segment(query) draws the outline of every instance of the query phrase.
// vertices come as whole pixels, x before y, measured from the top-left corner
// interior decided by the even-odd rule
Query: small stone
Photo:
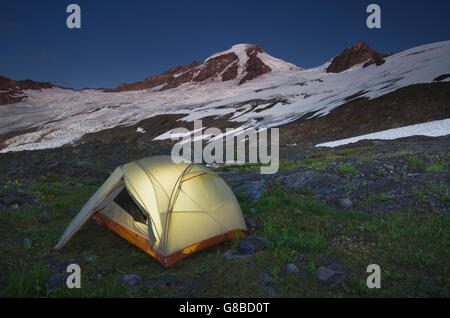
[[[365,232],[365,227],[363,226],[359,226],[358,229],[363,232],[364,230]]]
[[[275,290],[272,286],[265,286],[264,289],[271,295],[275,295],[276,291]]]
[[[339,284],[344,282],[345,280],[345,276],[346,276],[344,272],[334,270],[330,268],[321,266],[317,269],[316,274],[317,278],[321,281],[327,284]]]
[[[261,280],[262,284],[267,285],[272,285],[274,280],[274,278],[270,275],[264,272],[260,274],[259,279]]]
[[[126,274],[128,275],[124,275],[122,279],[122,283],[129,288],[134,289],[132,290],[137,290],[140,286],[142,282],[142,280],[140,276],[135,274]]]
[[[232,259],[246,259],[254,255],[252,254],[242,254],[238,251],[233,249],[231,250],[229,250],[224,253],[223,256],[224,257],[227,259],[231,260]]]
[[[249,263],[248,266],[248,268],[252,269],[256,268],[256,264],[254,263]]]
[[[343,209],[350,209],[353,205],[352,201],[348,198],[343,198],[338,200],[339,207]]]
[[[287,264],[285,268],[286,272],[289,274],[293,274],[298,272],[299,271],[299,267],[298,269],[297,265],[290,263],[292,264]]]
[[[274,282],[274,278],[268,274],[263,272],[263,273],[260,274],[259,278],[261,282],[260,281],[260,286],[268,292],[269,294],[274,295],[276,292],[273,286]]]
[[[20,206],[16,203],[15,203],[11,205],[10,204],[10,208],[14,210],[18,209],[19,207]]]
[[[246,241],[248,241],[252,243],[256,251],[261,250],[262,250],[266,248],[270,243],[271,242],[267,239],[263,237],[255,236],[248,236],[247,238],[246,236]]]
[[[258,211],[254,208],[251,208],[250,211],[250,213],[254,214]]]
[[[62,287],[66,280],[69,274],[67,273],[63,274],[57,274],[53,276],[45,283],[45,287],[47,291],[48,291]]]
[[[242,254],[252,254],[255,252],[255,248],[253,244],[249,241],[247,240],[245,240],[238,243],[237,246],[238,251]]]
[[[246,216],[244,216],[244,217],[246,224],[247,228],[251,230],[253,230],[257,228],[257,225],[255,221],[254,221],[250,218]]]
[[[32,243],[32,239],[30,238],[25,238],[23,242],[23,246],[27,247],[31,247],[33,242]]]

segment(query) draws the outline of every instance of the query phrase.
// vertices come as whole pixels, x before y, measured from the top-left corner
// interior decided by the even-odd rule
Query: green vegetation
[[[38,296],[42,294],[45,282],[51,277],[49,269],[40,264],[34,266],[28,271],[23,263],[19,263],[18,269],[12,271],[8,278],[7,285],[7,294],[10,296],[25,297],[34,296]]]
[[[377,176],[382,177],[385,175],[384,171],[382,169],[378,169],[376,173]]]
[[[339,171],[345,174],[351,174],[351,175],[359,173],[358,172],[358,170],[353,166],[351,164],[345,163],[346,164],[341,164],[339,167]]]
[[[444,160],[440,160],[440,161],[435,162],[427,167],[426,170],[428,172],[439,172],[443,171],[446,166],[446,162]]]
[[[416,168],[418,167],[422,167],[424,164],[422,160],[421,161],[417,155],[413,155],[415,156],[410,156],[408,157],[408,161],[409,165]]]
[[[313,198],[313,189],[305,187],[287,191],[275,185],[256,202],[250,202],[248,196],[237,194],[242,211],[258,225],[250,234],[265,237],[270,240],[270,245],[247,260],[226,260],[222,253],[235,248],[241,237],[199,252],[164,270],[156,260],[104,227],[90,220],[61,251],[52,250],[66,227],[79,209],[105,179],[92,177],[70,178],[52,174],[27,179],[9,180],[0,176],[0,185],[6,190],[25,189],[25,193],[41,200],[39,204],[22,206],[18,209],[0,211],[0,233],[5,233],[0,250],[0,289],[10,297],[185,297],[193,288],[185,285],[153,287],[135,292],[124,287],[120,280],[124,274],[134,273],[140,275],[144,281],[169,279],[187,280],[195,283],[195,297],[266,297],[270,296],[260,285],[260,276],[263,272],[273,276],[277,297],[415,297],[420,293],[435,297],[450,297],[450,217],[441,210],[431,208],[432,201],[449,202],[449,185],[434,178],[414,192],[409,203],[394,213],[374,215],[356,210],[335,211],[323,202]],[[361,147],[357,149],[333,150],[314,153],[312,157],[299,161],[281,161],[280,170],[304,168],[320,171],[338,170],[347,177],[359,173],[355,165],[367,175],[366,170],[359,165],[346,163],[346,159],[360,154],[364,156],[350,158],[352,162],[373,161],[371,171],[381,165],[379,157],[371,153],[370,148]],[[64,286],[47,292],[43,285],[56,272],[50,272],[49,262],[58,260],[82,262],[82,289],[69,289]],[[359,178],[345,189],[347,196],[361,196],[359,200],[383,207],[396,201],[387,194],[391,189],[374,189],[369,178]],[[345,286],[327,286],[316,278],[316,270],[325,264],[325,256],[345,264],[347,275]],[[411,156],[397,159],[408,162],[409,166],[432,172],[444,172],[447,164],[441,160],[427,166],[417,157],[403,150],[387,156]],[[369,290],[365,285],[367,264],[380,264],[382,271],[382,288]],[[111,170],[111,160],[114,164],[128,161],[143,155],[138,153],[123,155],[118,153],[98,160],[106,172]],[[243,165],[231,167],[222,167],[217,170],[258,171],[259,165]],[[299,274],[286,274],[286,264],[299,261]],[[66,156],[85,160],[81,152],[68,148]],[[38,216],[44,212],[50,215],[49,223],[39,223]],[[395,182],[413,179],[398,171]],[[32,247],[23,247],[24,238],[32,238]],[[42,158],[33,153],[32,160],[39,162]],[[55,159],[52,154],[46,154],[51,161]],[[381,176],[381,168],[375,174]]]
[[[272,188],[256,202],[250,204],[246,196],[237,196],[245,214],[250,215],[261,227],[253,234],[266,237],[271,241],[269,247],[247,260],[227,261],[221,255],[227,250],[235,247],[238,241],[229,241],[189,257],[165,271],[161,271],[161,265],[154,259],[105,228],[89,222],[64,249],[55,253],[58,259],[84,258],[82,289],[68,289],[64,286],[48,292],[43,287],[51,274],[46,266],[39,264],[24,266],[47,255],[74,214],[66,213],[66,208],[73,205],[80,206],[96,189],[87,186],[67,191],[70,186],[67,180],[60,183],[45,186],[40,180],[32,184],[31,188],[36,190],[49,186],[48,193],[42,196],[58,196],[50,200],[44,200],[39,208],[25,207],[15,211],[2,211],[0,226],[2,232],[8,231],[12,240],[21,241],[25,236],[33,239],[33,247],[28,250],[21,246],[14,247],[8,254],[2,253],[0,266],[9,270],[3,278],[7,283],[8,296],[21,297],[178,297],[183,296],[184,288],[152,288],[135,292],[125,288],[121,283],[121,277],[128,273],[136,273],[146,280],[183,277],[195,281],[203,297],[263,297],[268,296],[259,283],[259,274],[264,271],[273,277],[278,296],[321,297],[375,296],[388,297],[394,294],[400,296],[415,296],[419,291],[428,295],[443,296],[448,295],[448,291],[437,286],[449,286],[449,275],[450,242],[449,238],[450,218],[416,213],[410,207],[397,214],[383,216],[383,223],[378,217],[353,210],[337,213],[321,202],[313,199],[311,189],[300,188],[290,193],[277,187]],[[331,289],[316,279],[315,274],[318,267],[324,265],[322,258],[325,254],[348,266],[348,277],[345,288]],[[364,283],[367,275],[364,270],[371,263],[381,264],[385,278],[383,288],[379,290],[368,290]],[[285,264],[294,262],[300,255],[304,261],[299,274],[289,275],[284,272]],[[39,225],[35,218],[43,209],[51,214],[51,222]],[[95,276],[100,271],[111,273],[99,279]],[[434,185],[438,191],[446,191],[446,185]],[[387,194],[379,194],[378,200],[388,199]],[[256,269],[250,269],[248,263],[255,263]],[[251,207],[257,210],[256,214],[250,214]],[[423,280],[424,276],[431,277],[429,281]],[[365,229],[362,233],[359,229],[362,225]]]

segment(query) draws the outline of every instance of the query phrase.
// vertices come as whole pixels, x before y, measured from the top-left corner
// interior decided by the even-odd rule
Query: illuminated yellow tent
[[[106,181],[88,201],[66,229],[55,249],[61,249],[91,217],[108,228],[154,257],[166,267],[182,259],[188,255],[219,243],[236,237],[238,232],[247,230],[240,207],[233,193],[223,179],[214,172],[200,165],[189,163],[175,164],[170,156],[154,156],[127,163],[117,168]]]

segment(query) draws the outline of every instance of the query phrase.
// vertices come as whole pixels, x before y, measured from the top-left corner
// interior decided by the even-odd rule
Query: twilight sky
[[[38,81],[47,81],[58,85],[80,89],[84,87],[115,87],[124,82],[131,83],[162,72],[172,67],[188,64],[195,60],[201,61],[216,52],[225,50],[238,43],[260,44],[269,54],[307,68],[318,66],[340,53],[343,49],[361,41],[367,42],[373,49],[387,53],[393,53],[415,46],[439,41],[450,40],[450,0],[410,1],[352,0],[340,1],[322,0],[294,1],[236,0],[219,1],[213,0],[172,1],[132,0],[69,0],[48,1],[34,0],[0,0],[0,75],[17,80],[29,78]],[[71,2],[81,6],[81,29],[67,29],[66,24],[66,8]],[[381,29],[368,29],[366,25],[366,8],[371,2],[381,6]]]

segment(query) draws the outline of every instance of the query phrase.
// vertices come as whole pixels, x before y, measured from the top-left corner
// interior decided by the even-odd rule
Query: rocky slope
[[[326,71],[330,73],[337,73],[342,72],[358,64],[365,63],[363,67],[366,67],[374,63],[378,66],[383,64],[386,61],[383,59],[389,55],[382,53],[373,50],[365,43],[360,42],[356,44],[356,45],[346,49],[332,60]]]
[[[23,91],[26,90],[37,90],[48,89],[58,87],[48,82],[36,82],[28,79],[19,81],[17,81],[1,76],[0,77],[0,105],[9,104],[19,102],[25,98],[26,96]]]

